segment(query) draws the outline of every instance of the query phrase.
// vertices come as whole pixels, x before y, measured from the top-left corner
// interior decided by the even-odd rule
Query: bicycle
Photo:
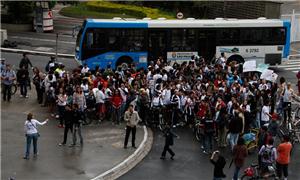
[[[279,179],[276,174],[276,169],[274,165],[268,166],[268,173],[264,175],[261,175],[259,165],[257,164],[252,164],[244,170],[244,174],[241,176],[241,180],[252,180],[265,179],[270,178]]]
[[[16,82],[15,80],[11,86],[11,95],[15,95],[18,89],[18,84]],[[3,91],[2,90],[4,89],[3,84],[2,82],[1,87],[1,92],[3,95]]]

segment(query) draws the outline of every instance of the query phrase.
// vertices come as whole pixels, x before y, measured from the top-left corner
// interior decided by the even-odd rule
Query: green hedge
[[[66,16],[85,18],[89,17],[92,18],[105,18],[122,17],[129,18],[127,17],[136,18],[140,18],[149,17],[155,19],[160,17],[164,17],[168,19],[174,19],[175,17],[175,13],[166,12],[158,9],[144,7],[132,5],[120,4],[111,2],[101,1],[92,1],[90,2],[83,2],[75,6],[66,7],[61,10],[60,13]]]

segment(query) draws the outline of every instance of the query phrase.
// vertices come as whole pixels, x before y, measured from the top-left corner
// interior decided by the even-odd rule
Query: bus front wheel
[[[242,63],[246,62],[245,61],[243,57],[239,55],[234,55],[230,56],[227,60],[227,64],[230,64],[230,62],[236,61],[237,64]]]
[[[128,56],[123,56],[119,58],[116,64],[116,68],[120,66],[122,67],[120,68],[125,68],[125,69],[129,67],[129,65],[133,62],[132,58],[131,58]]]

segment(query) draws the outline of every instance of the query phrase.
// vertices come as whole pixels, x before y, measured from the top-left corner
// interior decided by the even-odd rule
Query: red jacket
[[[121,95],[117,96],[118,95],[113,95],[111,98],[111,102],[114,108],[118,109],[118,107],[119,109],[121,105],[123,100],[122,99]]]

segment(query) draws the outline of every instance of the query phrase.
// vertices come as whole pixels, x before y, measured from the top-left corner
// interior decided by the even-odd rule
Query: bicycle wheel
[[[295,112],[295,120],[299,120],[300,118],[300,107],[298,107]]]
[[[14,95],[17,91],[17,85],[15,84],[14,83],[11,87],[11,95]]]
[[[197,141],[201,141],[201,135],[199,127],[197,127],[195,132],[195,136],[197,140]]]
[[[160,115],[159,122],[159,129],[162,131],[164,131],[166,127],[166,123],[163,117],[161,116]]]

